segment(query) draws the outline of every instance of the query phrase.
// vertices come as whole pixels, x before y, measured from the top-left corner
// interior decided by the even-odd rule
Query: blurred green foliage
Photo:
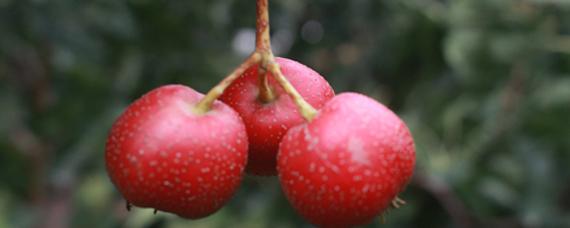
[[[327,1],[271,0],[271,19],[274,49],[277,54],[295,59],[313,68],[326,77],[337,91],[358,91],[372,96],[391,107],[407,121],[416,140],[418,163],[414,180],[402,195],[409,203],[404,208],[388,212],[386,227],[570,227],[570,4],[569,0],[381,0]],[[0,0],[0,227],[311,227],[290,208],[275,178],[247,177],[236,196],[227,207],[210,217],[195,221],[185,220],[163,213],[152,215],[152,209],[136,209],[127,214],[121,197],[105,175],[103,156],[106,133],[113,121],[129,103],[154,87],[170,83],[182,83],[204,92],[240,63],[253,46],[255,1],[215,0],[211,1],[93,0]],[[379,218],[370,227],[381,226]]]

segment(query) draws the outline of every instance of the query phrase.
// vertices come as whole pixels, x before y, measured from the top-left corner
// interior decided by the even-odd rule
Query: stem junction
[[[275,94],[268,81],[268,74],[272,75],[283,89],[293,100],[298,108],[301,115],[308,121],[312,120],[318,111],[306,101],[291,84],[282,73],[279,65],[275,60],[274,55],[271,49],[269,27],[269,23],[268,0],[256,0],[256,49],[243,63],[217,85],[211,89],[193,109],[196,114],[204,114],[208,112],[217,98],[222,95],[225,90],[251,66],[258,65],[259,85],[259,91],[258,100],[264,103],[269,103],[276,99]]]

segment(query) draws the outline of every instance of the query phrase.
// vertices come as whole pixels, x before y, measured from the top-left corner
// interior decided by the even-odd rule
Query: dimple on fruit
[[[261,101],[260,96],[258,65],[250,68],[230,86],[225,90],[220,99],[238,112],[244,121],[248,133],[249,145],[249,157],[247,171],[252,174],[265,176],[277,174],[276,167],[276,157],[280,141],[289,128],[301,124],[304,120],[292,99],[279,85],[272,77],[268,77],[268,86],[272,89],[273,97],[270,101]],[[293,60],[282,58],[274,59],[280,66],[282,73],[309,104],[318,109],[334,96],[334,91],[323,77],[313,70],[306,66]]]
[[[240,184],[247,159],[247,137],[244,125],[237,113],[221,101],[215,102],[207,113],[195,113],[194,106],[204,96],[186,86],[176,85],[168,85],[152,90],[130,105],[114,124],[109,135],[106,147],[106,166],[111,179],[128,202],[136,206],[153,208],[157,210],[171,212],[185,218],[199,218],[204,217],[218,210],[228,201]]]
[[[389,109],[370,98],[356,93],[343,93],[336,96],[323,107],[312,121],[292,128],[283,138],[278,156],[278,168],[281,185],[288,199],[299,213],[314,224],[321,226],[333,226],[348,227],[368,223],[388,207],[393,199],[401,192],[412,176],[415,160],[415,150],[412,137],[406,125]]]

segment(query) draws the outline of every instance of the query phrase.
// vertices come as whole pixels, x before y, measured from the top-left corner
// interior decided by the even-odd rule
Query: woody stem
[[[261,60],[258,68],[259,86],[259,92],[258,99],[263,103],[268,103],[274,100],[275,96],[273,91],[270,86],[267,77],[267,64],[268,60],[272,55],[270,40],[269,18],[268,5],[268,0],[256,0],[256,52],[261,54]]]

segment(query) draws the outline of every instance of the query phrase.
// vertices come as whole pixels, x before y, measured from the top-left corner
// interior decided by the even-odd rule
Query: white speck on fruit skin
[[[367,193],[369,190],[370,186],[367,184],[362,188],[362,192],[365,193]]]
[[[359,181],[363,180],[362,179],[362,176],[358,175],[357,175],[353,177],[353,180],[358,182]]]
[[[364,146],[361,140],[357,138],[351,137],[348,142],[348,150],[351,154],[351,159],[356,162],[363,164],[369,165],[370,163],[368,156],[365,150],[364,151]]]
[[[311,162],[309,166],[309,170],[310,172],[314,172],[316,168],[316,166],[314,162]]]
[[[158,163],[157,161],[150,161],[149,165],[152,167],[156,166]]]

